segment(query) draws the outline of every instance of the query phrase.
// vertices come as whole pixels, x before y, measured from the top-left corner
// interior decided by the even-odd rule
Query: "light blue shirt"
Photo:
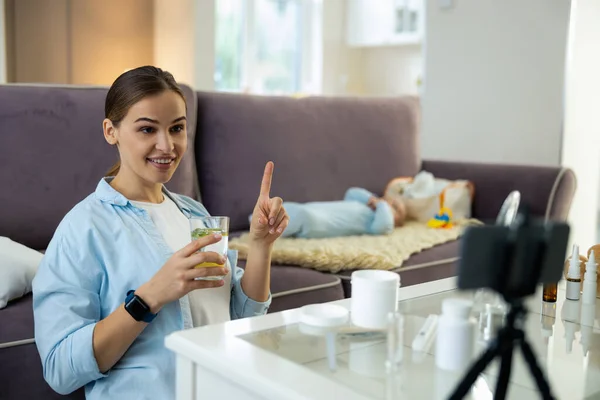
[[[35,339],[41,358],[45,380],[57,393],[68,394],[85,385],[86,399],[170,399],[175,397],[175,355],[164,346],[164,338],[172,332],[184,329],[185,312],[177,301],[166,305],[136,339],[121,359],[106,374],[100,373],[93,351],[92,338],[95,325],[123,304],[127,291],[137,288],[149,280],[165,263],[173,253],[145,210],[135,207],[103,178],[93,193],[74,207],[60,223],[46,251],[33,282],[33,305],[35,325]],[[232,267],[230,317],[234,319],[265,314],[270,304],[271,297],[264,303],[254,301],[245,295],[240,282],[244,271],[237,266],[237,253],[231,250],[227,256]],[[164,188],[164,193],[172,199],[186,216],[207,216],[208,212],[201,204],[187,197],[170,193]]]
[[[282,236],[287,237],[312,238],[321,238],[368,234],[373,235],[390,234],[394,228],[394,213],[390,205],[385,201],[378,202],[374,210],[367,205],[369,200],[373,194],[365,189],[361,188],[349,188],[346,193],[343,201],[310,202],[304,203],[285,202],[284,206],[290,218],[288,226]]]

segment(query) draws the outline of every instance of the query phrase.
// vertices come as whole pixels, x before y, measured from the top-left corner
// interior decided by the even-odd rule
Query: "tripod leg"
[[[506,396],[508,389],[509,379],[511,371],[513,348],[511,347],[505,347],[502,352],[501,357],[500,372],[497,380],[495,393],[494,400],[504,400]]]
[[[500,348],[498,338],[486,351],[485,351],[471,368],[449,398],[449,400],[456,400],[464,398],[480,373],[482,373],[491,361],[500,354]]]
[[[526,362],[536,382],[542,396],[543,400],[553,400],[555,399],[552,395],[550,387],[546,379],[535,358],[535,356],[529,344],[524,340],[520,341],[522,351]]]

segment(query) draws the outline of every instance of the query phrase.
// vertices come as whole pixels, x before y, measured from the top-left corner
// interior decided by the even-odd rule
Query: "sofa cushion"
[[[405,261],[401,267],[392,270],[400,274],[401,282],[401,286],[409,286],[421,283],[445,278],[457,275],[457,264],[459,257],[460,239],[453,241],[439,245],[415,254]],[[341,278],[344,289],[345,297],[351,297],[351,275],[353,271],[347,271],[335,275]]]
[[[34,277],[43,256],[42,253],[38,252],[11,240],[9,238],[0,236],[0,309],[4,308],[10,300],[17,299],[30,292],[32,288],[32,281]]]
[[[34,249],[45,249],[60,220],[75,204],[94,191],[99,180],[117,159],[117,151],[105,141],[102,131],[105,97],[108,89],[104,87],[86,87],[39,85],[0,85],[0,103],[2,107],[0,118],[0,188],[0,234]],[[196,112],[196,95],[189,87],[183,87],[188,103],[189,149],[168,187],[172,191],[196,197],[198,190],[193,156]]]
[[[296,202],[341,200],[349,187],[359,186],[381,195],[390,179],[402,175],[414,176],[420,169],[418,138],[419,104],[413,97],[385,98],[342,98],[312,97],[297,99],[281,97],[198,92],[198,124],[196,140],[196,159],[203,203],[212,215],[229,215],[231,231],[248,228],[248,216],[255,205],[265,164],[269,159],[275,162],[272,195]]]

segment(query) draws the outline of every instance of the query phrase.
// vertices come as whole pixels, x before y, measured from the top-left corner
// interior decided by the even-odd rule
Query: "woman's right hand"
[[[165,305],[182,297],[193,290],[217,287],[224,285],[224,280],[195,280],[195,278],[226,275],[228,271],[225,265],[227,260],[224,256],[214,252],[196,252],[202,248],[221,240],[221,235],[215,234],[195,240],[174,254],[150,280],[138,288],[135,292],[150,308],[152,313],[156,313]],[[196,266],[205,262],[216,263],[224,267],[206,267],[196,268]]]

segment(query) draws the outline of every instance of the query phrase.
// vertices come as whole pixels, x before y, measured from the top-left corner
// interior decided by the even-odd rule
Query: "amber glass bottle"
[[[546,302],[556,302],[557,300],[557,283],[548,283],[543,285],[543,301]]]

